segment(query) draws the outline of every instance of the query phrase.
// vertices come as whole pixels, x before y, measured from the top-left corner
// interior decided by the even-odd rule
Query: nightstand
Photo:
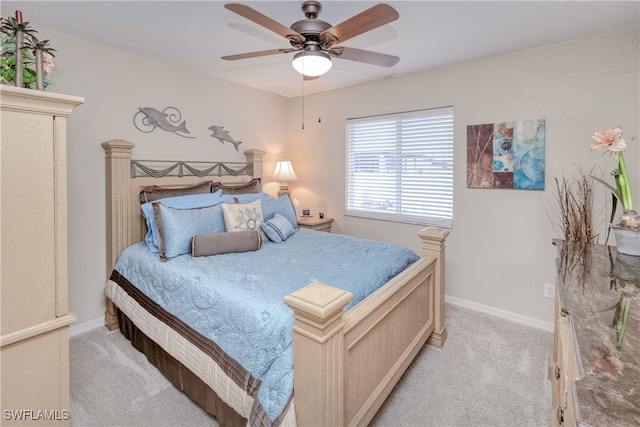
[[[331,232],[331,227],[334,220],[333,218],[325,217],[324,219],[320,219],[316,216],[304,217],[298,215],[297,219],[299,227],[318,231]]]

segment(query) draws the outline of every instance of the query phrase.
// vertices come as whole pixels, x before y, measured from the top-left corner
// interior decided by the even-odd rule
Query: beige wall
[[[242,160],[242,149],[260,148],[266,151],[266,175],[283,154],[292,160],[300,180],[292,184],[294,196],[315,210],[317,200],[327,200],[335,231],[392,242],[418,249],[417,226],[344,217],[344,123],[346,118],[453,104],[455,115],[454,226],[447,249],[448,295],[549,322],[553,303],[542,296],[542,283],[553,281],[553,249],[549,242],[555,234],[542,206],[552,197],[548,179],[546,192],[466,189],[465,126],[502,120],[546,118],[547,178],[571,172],[574,161],[589,167],[601,158],[587,151],[591,131],[620,123],[628,136],[640,135],[639,112],[639,35],[637,30],[484,60],[306,97],[305,129],[301,130],[301,100],[280,97],[40,28],[38,32],[58,49],[50,91],[86,97],[86,103],[75,111],[69,121],[69,302],[80,323],[100,318],[104,310],[103,286],[107,276],[105,232],[104,154],[100,142],[118,137],[137,143],[134,154],[136,158]],[[137,107],[179,107],[195,139],[187,139],[158,130],[145,135],[132,126]],[[208,125],[223,125],[234,137],[243,140],[239,152],[209,136]],[[640,189],[637,161],[630,161],[636,194]],[[276,183],[268,183],[265,190],[275,194]]]
[[[336,217],[334,230],[355,236],[378,239],[419,249],[418,226],[349,217],[344,217],[344,196],[345,122],[346,118],[454,105],[454,225],[447,246],[447,295],[546,322],[552,322],[553,301],[543,297],[543,283],[554,283],[554,249],[550,242],[556,235],[544,207],[554,201],[553,178],[574,174],[576,163],[588,171],[594,165],[605,165],[601,156],[588,151],[593,131],[621,124],[629,141],[635,135],[636,139],[627,156],[636,200],[640,201],[639,156],[638,140],[640,136],[639,33],[636,29],[504,56],[451,66],[421,73],[305,97],[305,130],[301,129],[301,98],[292,99],[290,103],[290,145],[291,159],[300,181],[291,186],[295,197],[314,211],[317,200],[327,200],[329,215]],[[526,119],[546,119],[546,191],[466,189],[466,125]],[[596,210],[601,208],[605,195],[599,186]],[[318,110],[322,120],[318,124]]]

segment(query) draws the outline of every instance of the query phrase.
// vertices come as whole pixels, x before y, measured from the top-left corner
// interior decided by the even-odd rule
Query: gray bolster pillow
[[[200,234],[193,237],[191,243],[191,252],[193,257],[204,256],[208,256],[221,254],[254,251],[260,249],[262,242],[262,238],[259,231],[255,229],[243,231],[208,234]]]

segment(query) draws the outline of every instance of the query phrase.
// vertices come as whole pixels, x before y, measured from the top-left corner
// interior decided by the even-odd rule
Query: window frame
[[[454,115],[453,106],[435,108],[346,119],[345,130],[345,216],[449,228],[453,228],[453,182]],[[384,189],[371,188],[377,182],[386,185]],[[356,174],[362,174],[360,184],[355,182]],[[423,199],[432,206],[425,210]],[[396,197],[390,197],[382,203],[383,198],[392,194]],[[366,203],[371,203],[372,208],[366,208]],[[371,177],[364,176],[368,171]],[[367,142],[370,134],[371,140]]]

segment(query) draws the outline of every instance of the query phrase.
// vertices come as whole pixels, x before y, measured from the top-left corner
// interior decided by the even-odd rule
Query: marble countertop
[[[615,247],[591,245],[553,240],[558,249],[556,262],[558,291],[561,306],[570,312],[576,338],[578,358],[584,378],[575,382],[579,425],[584,424],[592,426],[640,426],[640,258],[616,253]],[[624,322],[624,305],[628,306],[628,316],[623,330],[619,331]]]

